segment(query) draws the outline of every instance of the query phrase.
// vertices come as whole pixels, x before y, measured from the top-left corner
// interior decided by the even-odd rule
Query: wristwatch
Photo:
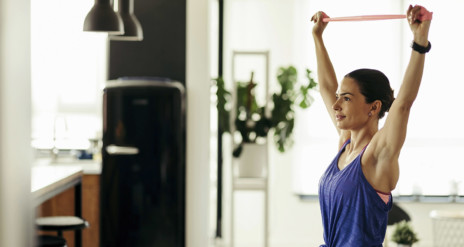
[[[422,46],[413,41],[411,45],[411,48],[416,51],[420,53],[420,54],[424,54],[430,51],[431,47],[431,44],[429,40],[427,47]]]

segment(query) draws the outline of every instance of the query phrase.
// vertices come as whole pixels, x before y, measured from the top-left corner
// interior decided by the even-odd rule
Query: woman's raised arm
[[[336,76],[336,74],[329,56],[323,40],[322,35],[327,25],[327,22],[323,22],[323,18],[328,17],[324,12],[320,11],[312,16],[311,20],[315,23],[313,27],[312,34],[314,39],[316,52],[317,62],[317,67],[318,81],[320,89],[320,92],[327,110],[331,118],[334,125],[337,129],[339,135],[342,135],[341,130],[336,126],[335,113],[332,107],[336,100],[336,93],[338,86],[338,82]],[[344,136],[343,139],[347,139]]]
[[[431,22],[432,13],[428,12],[424,7],[416,5],[415,7],[409,6],[407,13],[409,24],[414,37],[410,60],[405,73],[403,81],[397,96],[391,107],[383,129],[379,132],[379,139],[382,149],[378,154],[380,159],[394,159],[398,157],[401,149],[405,140],[410,110],[417,96],[421,82],[424,68],[425,54],[430,48],[430,44],[428,40],[428,35]]]

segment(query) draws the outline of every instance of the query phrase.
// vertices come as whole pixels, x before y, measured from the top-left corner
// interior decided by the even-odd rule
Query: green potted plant
[[[239,133],[241,138],[233,152],[233,157],[239,157],[242,152],[244,144],[251,143],[257,143],[259,139],[267,136],[269,131],[273,130],[273,139],[279,152],[285,152],[293,143],[292,135],[294,125],[295,105],[304,109],[309,107],[313,100],[309,92],[316,89],[317,84],[311,76],[311,71],[306,68],[306,77],[309,82],[305,85],[301,85],[297,90],[297,71],[295,67],[291,66],[288,67],[280,67],[277,74],[277,79],[280,86],[280,91],[272,95],[270,115],[265,113],[265,106],[261,106],[257,103],[254,90],[257,84],[253,80],[253,71],[249,82],[236,82],[236,100],[235,105],[236,115],[234,121],[235,131]],[[224,82],[222,78],[215,79],[217,90],[217,106],[219,117],[219,125],[223,132],[230,132],[230,112],[231,106],[227,103],[231,101],[231,93],[225,89]]]
[[[415,243],[418,242],[417,234],[415,233],[410,225],[407,221],[402,221],[394,225],[395,226],[394,231],[392,235],[392,241],[393,241],[398,244],[398,247],[404,247],[411,246]]]

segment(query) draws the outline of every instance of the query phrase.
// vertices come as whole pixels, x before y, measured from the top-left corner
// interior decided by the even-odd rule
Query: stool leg
[[[82,183],[79,183],[79,184],[75,186],[75,215],[79,217],[82,217]],[[82,234],[81,230],[76,230],[75,233],[75,247],[82,247]]]
[[[80,230],[75,230],[75,246],[78,247],[82,247],[82,231]]]

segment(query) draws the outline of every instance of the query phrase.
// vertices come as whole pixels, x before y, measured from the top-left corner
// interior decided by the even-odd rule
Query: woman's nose
[[[337,111],[340,110],[339,101],[338,99],[337,99],[332,106],[333,110]]]

